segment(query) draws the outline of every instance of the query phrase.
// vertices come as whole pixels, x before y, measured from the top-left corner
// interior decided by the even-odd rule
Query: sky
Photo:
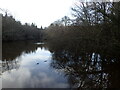
[[[39,27],[44,26],[42,27],[46,27],[48,26],[53,22],[59,19],[60,19],[65,16],[71,16],[71,8],[74,4],[75,0],[0,0],[0,8],[7,10],[11,13],[16,20],[21,21],[22,24],[23,22],[23,24],[27,22],[28,23],[34,23]]]

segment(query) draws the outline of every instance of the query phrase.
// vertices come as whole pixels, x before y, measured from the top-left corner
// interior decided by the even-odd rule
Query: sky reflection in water
[[[67,80],[64,76],[64,74],[60,74],[50,67],[51,57],[51,53],[43,48],[44,49],[38,48],[35,52],[27,53],[21,53],[23,54],[15,59],[18,61],[19,61],[20,67],[17,69],[13,69],[9,71],[5,71],[2,75],[2,87],[5,88],[39,88],[37,87],[43,88],[47,88],[45,87],[52,88],[63,88],[61,87],[66,88],[70,86],[67,84]],[[40,64],[37,64],[38,63]]]
[[[115,53],[116,49],[112,49],[111,53],[111,49],[105,52],[104,53],[105,50],[96,49],[95,51],[88,47],[88,48],[80,46],[81,47],[77,48],[77,53],[76,51],[74,47],[75,46],[64,47],[64,48],[59,45],[49,44],[51,43],[42,44],[38,43],[38,44],[30,42],[14,42],[10,43],[3,43],[3,47],[2,74],[3,88],[108,88],[115,88],[120,87],[119,81],[120,71],[118,68],[120,68],[120,61],[119,52]]]

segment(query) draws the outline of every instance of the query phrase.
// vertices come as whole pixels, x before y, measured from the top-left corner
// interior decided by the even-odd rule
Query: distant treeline
[[[113,46],[117,47],[120,46],[120,2],[100,2],[102,3],[96,2],[78,2],[74,8],[72,8],[73,14],[75,18],[74,20],[71,20],[66,16],[60,20],[56,21],[49,26],[45,32],[46,35],[45,40],[46,40],[54,45],[56,45],[66,47],[71,46],[71,45],[77,48],[78,47],[82,45],[84,46],[89,45],[94,47],[95,46],[96,48],[96,45],[101,48],[107,48],[105,47],[113,48]],[[74,46],[77,45],[79,46]]]
[[[41,40],[42,38],[42,34],[41,29],[37,28],[37,26],[32,23],[31,25],[30,25],[26,23],[24,24],[26,25],[22,25],[20,21],[16,21],[13,17],[14,16],[7,15],[7,13],[3,16],[2,17],[2,40],[5,41],[9,41],[24,40]]]
[[[19,22],[21,21],[16,21],[12,16],[8,16],[7,14],[4,16],[3,17],[2,33],[3,37],[3,41],[22,40],[41,40],[44,35],[44,37],[45,40],[50,41],[54,44],[54,43],[56,44],[61,42],[64,43],[68,42],[73,43],[78,41],[78,42],[82,41],[86,43],[90,43],[91,44],[92,42],[98,45],[111,44],[109,45],[115,44],[119,45],[118,44],[120,41],[120,2],[82,2],[78,1],[74,7],[72,8],[71,9],[73,13],[74,19],[71,19],[67,16],[65,16],[61,19],[54,22],[48,27],[44,30],[43,31],[37,28],[37,26],[33,24],[30,25],[26,23],[27,24],[23,25]]]

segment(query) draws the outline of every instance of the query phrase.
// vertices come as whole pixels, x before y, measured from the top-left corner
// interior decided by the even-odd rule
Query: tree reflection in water
[[[77,44],[67,45],[61,44],[55,44],[47,42],[47,44],[43,45],[37,45],[32,42],[15,42],[10,43],[3,43],[3,47],[2,68],[2,72],[8,71],[9,70],[16,69],[20,67],[20,59],[21,54],[28,53],[32,53],[36,51],[38,47],[48,49],[52,53],[52,57],[50,65],[51,65],[51,67],[65,74],[65,76],[68,80],[68,82],[72,89],[73,88],[116,88],[120,87],[120,82],[119,84],[120,78],[119,79],[120,73],[120,69],[119,71],[120,65],[120,47],[112,46],[113,47],[107,46],[97,46],[89,44],[85,45],[87,44],[82,45],[77,43]],[[17,59],[18,57],[18,61]]]
[[[20,42],[4,42],[2,46],[3,46],[2,49],[3,47],[2,54],[3,54],[2,59],[2,73],[6,71],[9,71],[13,69],[18,69],[20,66],[20,62],[21,54],[27,53],[31,53],[36,51],[38,46],[39,45],[36,45],[32,42],[27,41],[29,42],[18,41]]]
[[[117,53],[117,48],[113,47],[112,49],[106,49],[110,47],[99,49],[99,48],[95,50],[96,47],[93,48],[89,46],[90,47],[82,46],[82,44],[79,48],[73,47],[66,47],[61,50],[59,46],[51,45],[49,45],[50,50],[52,53],[52,58],[53,58],[51,63],[51,67],[52,67],[59,71],[63,71],[65,73],[65,77],[67,77],[69,83],[72,88],[118,88],[120,85],[119,80],[120,82],[120,77],[119,79],[120,73],[120,69],[119,71],[120,65],[120,59],[119,54],[120,56],[119,50]]]

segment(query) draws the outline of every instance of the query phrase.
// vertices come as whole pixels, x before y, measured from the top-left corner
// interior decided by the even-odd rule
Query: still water
[[[39,47],[40,43],[33,43],[35,44],[27,43],[18,43],[18,44],[12,43],[7,43],[3,45],[8,49],[4,49],[8,51],[3,51],[3,60],[4,58],[2,65],[3,65],[2,72],[2,87],[5,88],[46,88],[46,87],[50,88],[54,88],[69,87],[69,83],[68,85],[67,80],[62,71],[60,72],[56,72],[58,71],[54,69],[50,66],[51,60],[51,52],[45,48],[41,46],[40,45]],[[23,44],[20,46],[14,46],[14,45]],[[27,48],[22,49],[24,48],[20,47],[22,46],[26,47]],[[23,49],[23,51],[19,52],[20,48],[21,50]],[[25,45],[27,45],[28,46],[23,46]],[[11,46],[12,44],[13,46]]]
[[[87,88],[114,88],[118,88],[120,85],[119,80],[120,82],[120,70],[117,68],[120,68],[120,63],[118,62],[120,58],[118,53],[113,56],[112,57],[110,53],[99,53],[91,51],[87,51],[80,48],[77,49],[77,53],[76,54],[76,50],[67,48],[61,48],[57,46],[53,46],[45,43],[27,42],[11,42],[7,43],[3,43],[3,48],[2,73],[0,74],[2,77],[2,87],[5,88],[82,88],[80,87]]]

